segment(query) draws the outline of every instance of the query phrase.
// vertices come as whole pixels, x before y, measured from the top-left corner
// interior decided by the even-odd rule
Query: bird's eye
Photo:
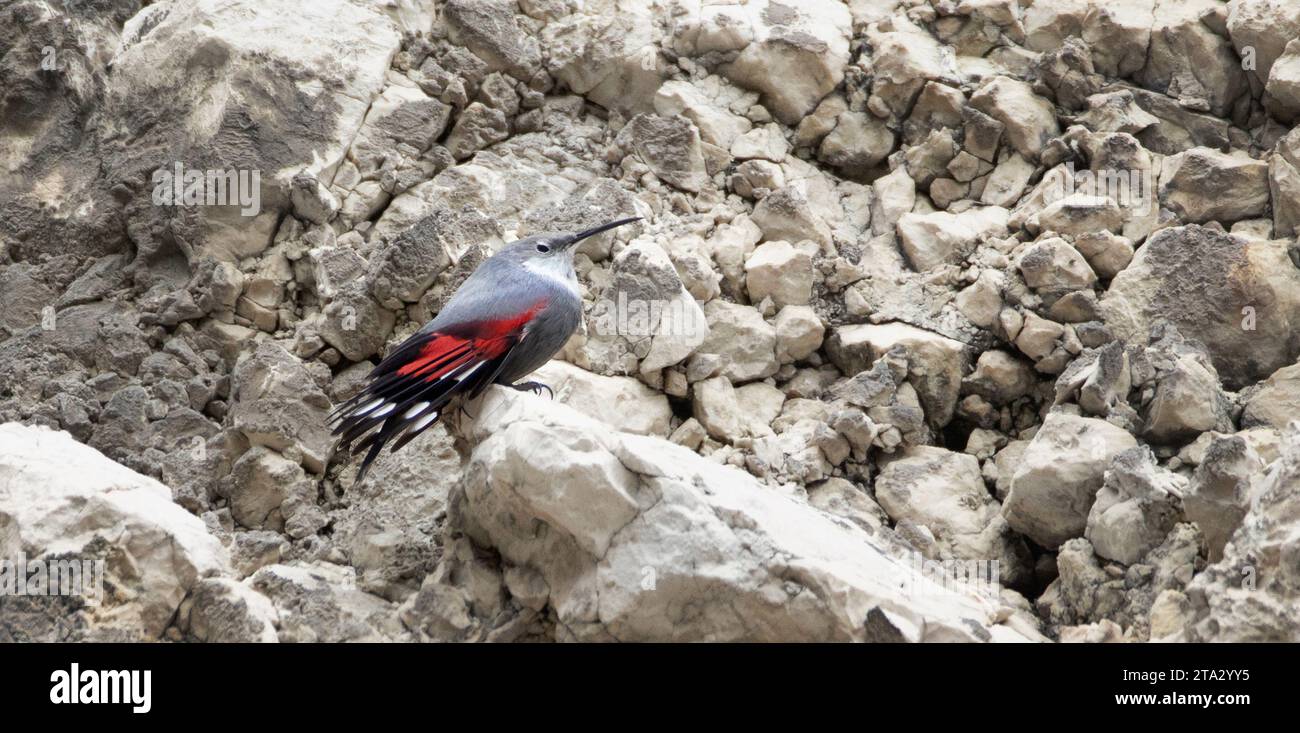
[[[542,243],[536,244],[536,250],[540,253],[547,253],[550,251],[550,247],[546,244]]]

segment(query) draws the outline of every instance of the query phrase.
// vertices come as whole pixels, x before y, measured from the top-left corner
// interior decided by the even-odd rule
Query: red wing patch
[[[519,343],[528,324],[547,302],[542,300],[516,317],[459,326],[452,331],[417,334],[390,353],[372,372],[367,387],[337,407],[330,420],[338,423],[333,432],[340,436],[339,449],[354,452],[369,448],[358,476],[359,481],[384,444],[396,438],[391,450],[396,450],[435,422],[444,406],[457,394],[466,393],[472,398],[496,378],[512,348]]]

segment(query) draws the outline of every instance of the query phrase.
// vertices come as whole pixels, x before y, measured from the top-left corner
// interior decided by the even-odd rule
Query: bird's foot
[[[530,381],[509,385],[517,391],[530,391],[539,396],[544,389],[553,401],[555,393],[551,387],[543,383],[535,381]]]

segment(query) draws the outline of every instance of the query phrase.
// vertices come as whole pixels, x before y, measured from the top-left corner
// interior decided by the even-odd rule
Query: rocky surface
[[[0,594],[0,639],[231,641],[545,641],[626,640],[1191,641],[1300,639],[1295,552],[1300,471],[1300,91],[1300,11],[1280,0],[1103,3],[1093,0],[578,3],[501,0],[53,2],[18,0],[0,15],[0,301],[0,557],[101,562],[103,598]],[[471,270],[502,243],[537,231],[584,228],[627,215],[644,221],[583,242],[576,261],[586,311],[582,329],[540,373],[555,399],[496,389],[357,480],[323,425],[330,408],[357,392],[375,361],[434,314]]]

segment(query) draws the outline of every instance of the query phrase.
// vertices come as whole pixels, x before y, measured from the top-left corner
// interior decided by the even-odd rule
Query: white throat
[[[572,262],[568,257],[547,257],[545,258],[533,258],[526,261],[523,266],[533,273],[565,287],[577,296],[581,296],[578,283]]]

